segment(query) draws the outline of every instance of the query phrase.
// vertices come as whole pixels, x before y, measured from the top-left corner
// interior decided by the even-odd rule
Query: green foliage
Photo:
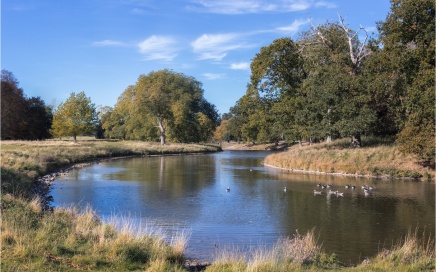
[[[128,87],[119,98],[113,110],[107,111],[103,116],[102,127],[105,131],[105,137],[110,138],[155,141],[160,138],[163,145],[167,138],[175,142],[199,142],[208,140],[218,124],[218,114],[214,106],[204,99],[201,83],[191,77],[168,70],[163,70],[140,76],[136,84]]]
[[[67,100],[63,103],[61,103],[54,113],[53,118],[52,130],[51,131],[54,137],[72,136],[76,140],[77,135],[86,134],[92,134],[95,132],[97,121],[97,115],[95,105],[91,102],[90,98],[86,97],[85,93],[83,92],[78,93],[77,95],[73,92]]]
[[[391,10],[384,22],[378,22],[377,27],[380,33],[378,39],[371,39],[363,28],[354,31],[346,26],[342,17],[336,22],[311,27],[309,31],[301,33],[299,40],[295,42],[288,38],[277,39],[268,46],[262,48],[251,63],[251,76],[246,93],[225,116],[229,121],[224,131],[219,132],[233,139],[252,141],[269,141],[286,140],[291,142],[305,140],[317,142],[331,138],[351,137],[355,146],[361,146],[361,136],[397,137],[401,151],[415,154],[425,163],[434,162],[435,100],[435,6],[431,0],[391,0]],[[358,38],[366,33],[366,38],[362,41]]]

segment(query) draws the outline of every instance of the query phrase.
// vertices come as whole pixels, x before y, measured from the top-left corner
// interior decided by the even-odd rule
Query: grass
[[[414,179],[433,180],[435,176],[435,170],[427,167],[423,167],[413,155],[402,154],[395,145],[389,142],[383,142],[383,144],[376,145],[371,141],[372,144],[366,147],[353,149],[348,148],[349,144],[347,140],[339,140],[329,144],[323,143],[310,145],[301,147],[297,146],[292,146],[285,152],[273,154],[267,157],[264,162],[267,165],[299,171],[309,171],[319,173],[330,173],[369,177],[394,178],[407,178]]]
[[[1,165],[2,192],[17,195],[23,195],[27,197],[32,197],[32,183],[37,177],[64,167],[78,163],[87,162],[99,159],[128,156],[140,156],[178,154],[212,152],[216,152],[218,147],[195,144],[170,144],[162,146],[158,143],[134,141],[106,141],[92,140],[82,141],[49,140],[47,141],[1,141]]]
[[[49,141],[1,141],[1,184],[2,192],[1,207],[2,211],[1,222],[1,271],[81,271],[85,270],[104,271],[183,271],[183,256],[189,237],[189,233],[180,233],[168,238],[159,230],[146,226],[142,229],[137,227],[128,219],[114,219],[109,223],[102,222],[90,208],[80,212],[75,208],[57,208],[52,211],[45,209],[42,199],[37,197],[34,190],[37,178],[63,167],[67,167],[77,163],[88,162],[106,158],[129,156],[216,152],[218,147],[192,144],[169,144],[164,146],[154,143],[127,141],[104,141],[90,140],[74,142],[69,140],[53,140]]]
[[[228,249],[218,252],[217,256],[213,263],[207,270],[215,272],[231,272],[235,271],[257,272],[314,271],[332,270],[337,271],[434,271],[435,267],[435,248],[434,237],[431,237],[426,240],[420,240],[417,228],[414,233],[410,232],[404,239],[399,241],[397,245],[390,250],[383,249],[375,258],[365,260],[362,264],[352,267],[345,267],[337,258],[335,254],[328,255],[324,253],[314,234],[313,230],[303,235],[297,234],[290,238],[283,238],[277,241],[271,249],[259,248],[246,253],[243,253],[237,249]]]
[[[3,208],[1,230],[2,257],[1,259],[2,271],[73,271],[89,270],[98,271],[110,271],[147,270],[163,271],[167,269],[173,271],[182,271],[183,252],[167,244],[162,236],[148,230],[140,231],[132,226],[131,222],[125,221],[120,225],[101,222],[93,210],[89,208],[81,212],[74,208],[62,209],[56,209],[52,212],[42,210],[38,198],[29,201],[7,194],[2,197]],[[186,243],[186,240],[180,239],[178,243]]]
[[[38,142],[2,141],[1,158],[2,197],[1,204],[1,267],[2,271],[166,271],[186,271],[183,267],[183,256],[190,233],[182,232],[168,238],[161,230],[147,225],[139,227],[128,218],[114,218],[108,222],[102,222],[91,208],[80,211],[73,207],[47,210],[32,189],[36,178],[59,168],[103,158],[134,155],[172,154],[217,151],[214,146],[171,144],[163,147],[158,144],[126,141],[113,142],[88,140],[76,142],[68,141],[44,141]],[[304,235],[298,234],[280,239],[272,248],[261,247],[248,252],[243,252],[237,249],[226,249],[217,252],[214,262],[206,271],[318,271],[322,270],[365,271],[435,271],[435,262],[434,237],[421,241],[417,232],[411,232],[391,250],[381,250],[377,256],[355,267],[344,267],[337,259],[335,254],[328,255],[324,253],[312,230]],[[391,166],[386,160],[397,160],[405,156],[394,150],[392,145],[383,145],[388,151],[370,152],[364,149],[349,150],[342,147],[343,143],[337,142],[330,145],[317,145],[301,148],[292,147],[290,151],[274,155],[275,163],[283,163],[282,167],[298,168],[293,163],[291,156],[299,155],[303,165],[311,169],[317,169],[316,156],[347,165],[346,160],[363,166],[372,161],[380,168],[381,176]],[[335,164],[330,163],[325,169],[341,168]],[[402,171],[418,171],[401,167]],[[364,173],[366,171],[356,168],[355,172]],[[395,167],[392,172],[397,173],[399,168]]]

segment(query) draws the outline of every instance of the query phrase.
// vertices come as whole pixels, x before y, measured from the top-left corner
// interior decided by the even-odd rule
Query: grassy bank
[[[32,197],[32,187],[36,178],[43,175],[64,167],[79,163],[93,161],[100,159],[128,156],[176,154],[216,152],[218,147],[194,144],[170,144],[162,146],[156,143],[133,141],[99,141],[95,140],[72,142],[74,141],[56,141],[1,141],[1,168],[2,192],[28,197]]]
[[[339,140],[331,143],[324,143],[302,146],[295,145],[291,147],[285,152],[270,155],[265,159],[264,164],[272,166],[297,171],[306,171],[318,173],[340,174],[357,176],[387,178],[407,178],[427,180],[433,180],[435,176],[434,169],[421,165],[415,156],[400,153],[396,146],[391,143],[370,144],[370,146],[361,148],[348,148],[349,141],[345,140]]]
[[[313,230],[304,235],[298,234],[291,238],[280,239],[271,249],[259,249],[243,254],[235,250],[226,250],[218,253],[218,257],[212,265],[206,271],[227,272],[240,271],[252,272],[256,271],[263,272],[311,271],[322,271],[326,270],[345,271],[434,271],[435,267],[435,245],[433,237],[427,240],[421,240],[417,232],[409,232],[407,236],[400,240],[397,245],[390,250],[382,249],[380,253],[374,258],[365,260],[363,263],[355,267],[346,267],[337,259],[335,254],[328,255],[322,252],[322,249],[315,236]]]
[[[37,177],[63,167],[98,159],[134,155],[173,154],[185,153],[214,152],[217,148],[200,145],[172,144],[165,146],[152,143],[122,141],[118,142],[96,141],[80,141],[76,143],[69,141],[44,141],[40,142],[2,141],[1,152],[2,197],[1,202],[1,271],[8,271],[139,271],[184,271],[183,253],[188,239],[183,234],[167,239],[160,233],[152,229],[139,230],[131,226],[128,220],[121,223],[103,223],[90,208],[82,212],[74,208],[47,210],[43,208],[42,200],[34,195],[33,187]],[[434,240],[420,241],[415,232],[400,241],[397,247],[390,251],[382,250],[378,256],[356,267],[343,267],[334,254],[326,255],[312,232],[302,235],[280,239],[272,249],[260,249],[244,254],[230,250],[218,251],[217,258],[207,271],[306,271],[333,270],[386,271],[406,271],[435,270]],[[168,245],[167,240],[173,241]]]
[[[156,143],[125,141],[77,141],[1,141],[1,182],[2,192],[1,207],[2,211],[1,224],[1,271],[82,271],[86,270],[103,271],[183,271],[183,255],[187,240],[185,235],[177,235],[166,240],[163,233],[147,230],[132,229],[128,220],[119,224],[101,222],[91,209],[79,212],[75,208],[48,210],[44,209],[43,201],[35,195],[35,187],[38,187],[37,177],[74,164],[93,161],[101,159],[137,155],[187,154],[192,153],[217,152],[217,147],[191,144],[170,144],[163,146]],[[171,240],[171,245],[165,242]]]

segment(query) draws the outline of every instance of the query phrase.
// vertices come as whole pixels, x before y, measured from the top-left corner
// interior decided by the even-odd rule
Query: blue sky
[[[376,22],[385,20],[390,8],[389,0],[372,0],[362,1],[340,0],[182,0],[175,1],[155,0],[1,0],[1,67],[10,71],[15,75],[27,96],[40,96],[48,105],[56,105],[66,100],[70,93],[84,91],[96,105],[114,106],[121,93],[130,85],[135,84],[139,75],[166,68],[192,76],[203,83],[204,97],[217,107],[220,114],[226,113],[245,92],[250,75],[249,64],[262,46],[268,46],[276,38],[287,37],[297,40],[298,34],[310,28],[309,17],[313,25],[323,24],[327,21],[337,21],[339,13],[351,29],[357,29],[361,26],[372,32],[376,31]]]

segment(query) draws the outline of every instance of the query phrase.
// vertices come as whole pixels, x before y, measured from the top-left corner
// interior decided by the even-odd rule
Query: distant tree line
[[[361,146],[361,135],[396,136],[398,144],[403,151],[415,153],[425,160],[434,160],[435,104],[435,13],[434,2],[429,0],[391,0],[391,9],[384,22],[377,22],[378,39],[370,38],[364,27],[354,31],[348,27],[341,16],[336,22],[311,27],[309,31],[302,33],[297,41],[287,38],[281,38],[262,48],[252,61],[250,82],[247,86],[246,94],[238,100],[228,113],[224,114],[220,125],[215,132],[215,139],[260,142],[272,142],[281,140],[296,141],[306,140],[315,141],[328,140],[335,138],[351,137],[353,146]]]
[[[43,100],[39,97],[33,97],[27,98],[20,87],[18,82],[12,72],[5,70],[1,70],[1,139],[24,140],[40,140],[52,137],[49,130],[50,130],[52,122],[52,111],[51,107],[47,106]]]
[[[163,144],[168,140],[175,142],[204,142],[209,140],[220,121],[218,113],[214,105],[208,102],[203,96],[202,84],[195,78],[166,69],[140,76],[136,84],[128,87],[120,96],[114,108],[106,106],[97,108],[90,98],[83,92],[77,93],[71,93],[69,98],[55,109],[46,106],[39,97],[26,98],[15,77],[10,71],[2,70],[1,84],[1,133],[1,139],[39,140],[54,137],[73,137],[75,142],[78,135],[93,135],[97,138],[124,139],[134,140],[159,141]]]

